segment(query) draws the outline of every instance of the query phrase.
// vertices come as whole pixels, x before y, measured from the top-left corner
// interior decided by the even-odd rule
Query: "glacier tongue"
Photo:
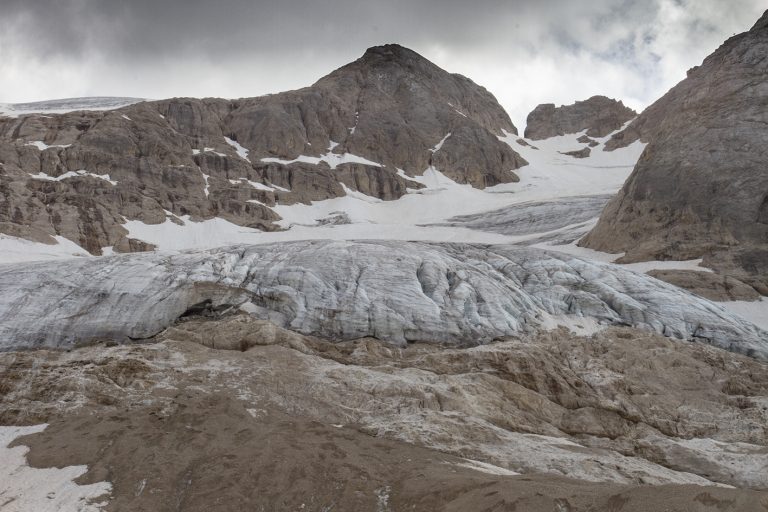
[[[244,246],[176,254],[135,254],[59,263],[12,264],[0,266],[0,349],[71,346],[76,343],[102,339],[126,340],[149,337],[164,329],[191,308],[203,303],[236,306],[295,331],[340,340],[369,336],[400,344],[415,340],[460,345],[476,345],[498,337],[542,329],[556,317],[567,315],[607,324],[629,325],[682,339],[698,340],[737,352],[768,359],[768,333],[708,301],[650,277],[611,265],[525,247],[383,241],[337,241],[323,240]]]

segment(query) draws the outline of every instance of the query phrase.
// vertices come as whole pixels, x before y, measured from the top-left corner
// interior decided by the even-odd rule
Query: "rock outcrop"
[[[0,233],[51,243],[53,235],[63,235],[98,256],[106,246],[119,250],[139,250],[143,247],[122,241],[128,233],[122,226],[127,219],[153,224],[187,217],[193,221],[219,217],[239,225],[273,231],[280,217],[270,208],[275,205],[320,200],[345,195],[344,186],[384,200],[396,199],[422,184],[407,179],[434,167],[457,182],[482,187],[517,181],[514,170],[527,163],[497,136],[518,132],[490,92],[464,77],[446,72],[411,50],[393,44],[369,49],[360,59],[329,74],[309,88],[261,97],[235,100],[182,98],[133,104],[112,111],[0,117]]]
[[[599,145],[599,142],[591,138],[586,135],[582,135],[576,140],[581,143],[587,144],[590,148]]]
[[[562,154],[576,158],[587,158],[591,155],[591,150],[588,146],[579,150],[568,151],[560,153]]]
[[[532,140],[539,140],[561,135],[578,133],[585,130],[588,137],[604,137],[617,130],[637,115],[635,111],[625,106],[622,102],[602,96],[594,96],[586,100],[574,102],[574,104],[557,107],[553,104],[540,104],[528,115],[525,131],[525,137]]]
[[[617,196],[606,207],[597,225],[581,243],[586,247],[614,253],[625,252],[624,262],[652,259],[684,260],[704,257],[704,265],[749,284],[763,294],[768,293],[768,125],[768,17],[768,11],[750,31],[730,38],[684,80],[648,109],[617,139],[622,145],[639,138],[649,143],[631,175]]]
[[[716,305],[656,279],[609,264],[591,262],[570,256],[514,246],[489,246],[382,241],[372,242],[304,241],[191,252],[176,255],[142,254],[109,257],[92,260],[0,266],[0,350],[40,347],[70,347],[79,343],[110,339],[121,342],[153,336],[184,315],[214,316],[241,309],[293,331],[339,341],[371,336],[398,345],[419,341],[472,346],[503,336],[551,328],[559,323],[628,325],[678,338],[698,341],[761,358],[768,358],[768,334]]]

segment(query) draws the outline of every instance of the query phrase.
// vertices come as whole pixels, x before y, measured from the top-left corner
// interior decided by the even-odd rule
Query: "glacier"
[[[64,348],[99,340],[131,341],[153,337],[190,311],[205,309],[217,312],[242,310],[299,333],[340,341],[371,336],[401,346],[413,340],[469,347],[507,336],[534,332],[566,318],[569,325],[580,320],[607,325],[627,325],[681,339],[701,342],[768,360],[768,333],[716,304],[648,276],[609,264],[523,246],[381,241],[314,240],[252,245],[168,254],[158,253],[132,254],[54,262],[0,265],[0,350],[52,347]]]

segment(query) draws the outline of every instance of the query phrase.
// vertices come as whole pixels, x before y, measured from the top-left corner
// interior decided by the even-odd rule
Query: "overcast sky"
[[[381,0],[278,0],[0,0],[0,102],[16,102],[69,97],[104,95],[161,98],[175,96],[247,97],[302,87],[359,56],[370,46],[393,42],[412,48],[448,71],[462,73],[488,88],[508,111],[520,129],[528,112],[540,102],[569,103],[598,93],[621,99],[632,108],[642,109],[684,77],[687,69],[698,64],[729,36],[749,29],[767,7],[765,0]]]

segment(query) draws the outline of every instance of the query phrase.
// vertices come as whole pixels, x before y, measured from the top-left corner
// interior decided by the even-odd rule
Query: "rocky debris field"
[[[530,511],[647,510],[758,511],[768,506],[768,397],[765,363],[705,345],[679,342],[630,328],[612,328],[589,337],[578,337],[564,329],[538,335],[503,339],[481,347],[461,349],[416,343],[400,348],[368,338],[338,344],[292,332],[242,314],[216,320],[193,314],[143,344],[118,346],[103,343],[62,351],[44,350],[0,353],[0,425],[50,424],[44,431],[14,441],[31,448],[26,458],[33,469],[87,464],[88,471],[77,483],[111,482],[112,488],[105,510],[229,510],[233,508],[329,510],[493,510],[518,506]]]

